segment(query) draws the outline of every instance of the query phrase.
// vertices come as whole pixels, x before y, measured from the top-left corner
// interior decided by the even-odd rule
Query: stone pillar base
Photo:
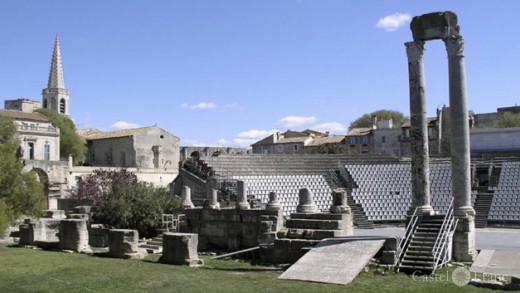
[[[475,233],[474,216],[470,215],[462,216],[458,216],[456,215],[462,212],[459,209],[455,214],[458,219],[458,223],[456,229],[454,233],[453,240],[452,256],[455,261],[464,262],[472,262],[476,259],[477,253],[475,246]]]
[[[247,202],[239,202],[236,204],[236,208],[240,210],[247,210],[251,208],[249,203]]]

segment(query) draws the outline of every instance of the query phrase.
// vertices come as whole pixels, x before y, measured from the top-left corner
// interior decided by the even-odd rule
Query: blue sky
[[[301,130],[311,128],[343,135],[351,121],[363,114],[380,109],[397,110],[409,115],[407,62],[404,43],[412,40],[408,17],[436,11],[452,10],[458,15],[465,46],[469,108],[477,113],[494,112],[497,107],[512,106],[519,102],[520,80],[519,1],[392,1],[298,0],[197,0],[141,1],[121,0],[99,1],[37,1],[1,0],[0,5],[0,36],[0,100],[23,98],[41,100],[41,89],[46,86],[55,34],[59,32],[66,86],[71,93],[71,115],[79,128],[117,129],[122,127],[157,125],[180,137],[182,145],[230,145],[246,147],[275,130]],[[428,115],[434,115],[436,108],[448,103],[447,59],[443,42],[428,42],[425,58]]]

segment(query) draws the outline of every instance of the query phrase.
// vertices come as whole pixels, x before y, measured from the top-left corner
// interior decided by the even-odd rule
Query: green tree
[[[497,120],[494,125],[495,128],[503,128],[516,127],[520,127],[520,113],[515,114],[510,112],[506,112],[502,114],[501,114]]]
[[[377,118],[379,120],[387,120],[392,119],[394,127],[399,127],[407,119],[404,114],[398,111],[390,110],[378,110],[371,113],[366,113],[361,116],[352,122],[350,124],[349,129],[355,128],[359,128],[372,127],[374,123],[374,118]]]
[[[155,236],[156,230],[160,226],[162,219],[162,214],[167,213],[174,213],[180,206],[180,198],[176,196],[172,196],[165,188],[158,188],[149,183],[138,182],[135,174],[124,170],[113,171],[97,170],[92,174],[78,182],[77,186],[69,190],[69,196],[77,204],[88,204],[94,206],[94,213],[93,217],[96,222],[123,229],[134,229],[138,230],[140,235],[147,237]]]
[[[4,234],[8,226],[23,215],[32,216],[41,216],[44,206],[44,190],[43,186],[37,179],[37,175],[33,172],[22,172],[23,165],[16,155],[20,144],[16,136],[16,130],[14,122],[11,118],[0,116],[0,237]]]
[[[52,123],[52,125],[60,129],[60,152],[62,159],[67,160],[69,155],[72,155],[75,165],[84,160],[87,149],[82,140],[76,132],[75,124],[71,119],[52,110],[42,108],[35,111],[46,116]]]

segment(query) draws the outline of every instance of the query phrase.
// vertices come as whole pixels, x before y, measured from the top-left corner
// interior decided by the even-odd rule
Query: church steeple
[[[58,35],[56,35],[52,57],[51,64],[48,81],[47,88],[43,89],[42,92],[43,99],[42,103],[44,108],[48,108],[53,110],[61,114],[69,116],[69,93],[65,86],[63,75],[62,61],[61,58],[60,44]]]

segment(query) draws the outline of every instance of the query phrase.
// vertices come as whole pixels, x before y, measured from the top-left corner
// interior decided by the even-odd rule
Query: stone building
[[[291,154],[314,153],[329,153],[334,151],[343,152],[344,148],[344,136],[335,136],[308,129],[301,132],[288,130],[283,133],[277,132],[251,145],[253,154]]]
[[[374,152],[374,128],[353,128],[348,131],[345,137],[348,148],[348,154],[370,154]]]
[[[92,166],[117,167],[121,167],[125,168],[130,167],[152,169],[166,169],[177,168],[179,160],[179,138],[159,127],[155,126],[146,127],[106,132],[94,131],[84,134],[88,149],[86,164]]]
[[[21,145],[21,149],[23,154],[22,158],[26,160],[53,161],[59,161],[60,155],[60,130],[57,128],[52,126],[51,121],[41,114],[37,113],[30,113],[14,110],[0,110],[0,116],[5,116],[13,119],[17,130],[17,135]]]

